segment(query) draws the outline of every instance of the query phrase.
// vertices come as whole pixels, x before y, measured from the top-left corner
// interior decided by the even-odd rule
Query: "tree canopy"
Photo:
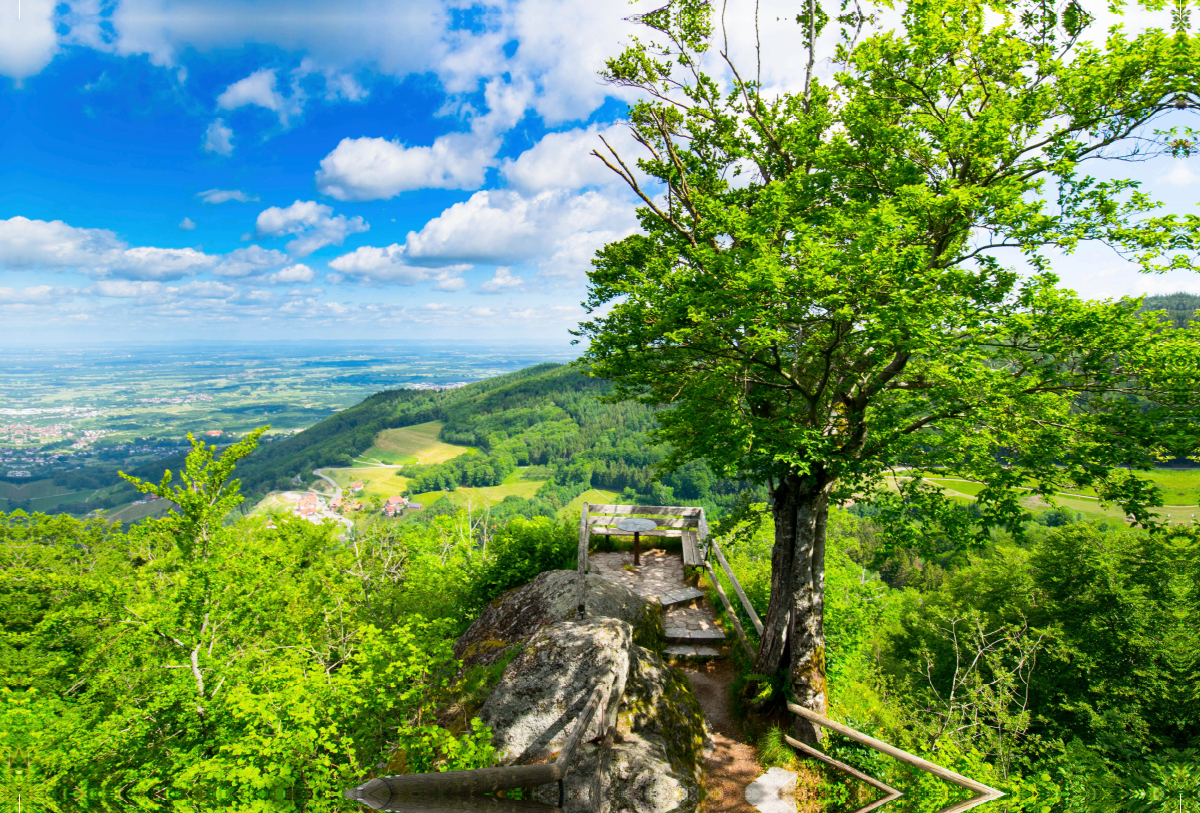
[[[793,695],[818,712],[825,707],[823,596],[824,531],[829,502],[872,493],[884,504],[891,534],[911,544],[943,527],[985,535],[997,525],[1020,532],[1024,488],[1049,496],[1066,485],[1089,486],[1147,525],[1155,491],[1130,473],[1164,455],[1190,452],[1189,433],[1175,419],[1191,377],[1182,347],[1194,345],[1194,333],[1173,334],[1131,300],[1089,302],[1058,286],[1048,252],[1070,252],[1086,240],[1106,243],[1146,271],[1189,266],[1180,219],[1155,214],[1156,203],[1130,180],[1101,181],[1084,172],[1087,161],[1176,150],[1174,135],[1150,129],[1182,99],[1178,77],[1195,60],[1188,35],[1152,29],[1131,38],[1114,29],[1100,45],[1081,38],[1090,18],[1076,3],[1060,12],[1045,2],[909,2],[896,30],[860,36],[865,14],[843,13],[834,81],[822,82],[812,71],[816,40],[829,17],[811,2],[797,20],[811,59],[800,89],[771,92],[738,68],[706,2],[677,2],[640,18],[654,33],[607,62],[606,79],[641,91],[629,119],[642,153],[636,162],[610,148],[596,153],[639,194],[642,232],[602,248],[593,263],[587,305],[595,315],[579,329],[595,374],[615,381],[618,394],[664,405],[657,437],[671,446],[673,463],[704,458],[719,474],[744,473],[771,485],[776,528],[772,598],[758,656],[760,671],[789,667]],[[902,468],[944,467],[985,484],[972,517],[914,477],[892,492],[890,477]]]

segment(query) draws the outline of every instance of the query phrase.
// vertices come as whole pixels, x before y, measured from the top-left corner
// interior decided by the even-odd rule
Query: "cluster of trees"
[[[454,491],[459,487],[483,487],[500,485],[517,467],[513,458],[505,454],[496,454],[481,456],[468,453],[440,464],[424,466],[410,466],[403,470],[404,476],[411,478],[407,485],[406,495],[445,490]]]
[[[231,470],[253,444],[253,437],[214,459],[211,449],[198,442],[180,474],[180,483],[135,481],[138,489],[174,500],[179,511],[128,529],[102,521],[16,512],[0,518],[0,799],[49,808],[150,798],[203,808],[234,800],[239,809],[260,808],[275,799],[292,800],[287,809],[342,809],[341,791],[389,759],[393,769],[425,770],[482,767],[493,763],[489,731],[474,722],[439,725],[433,711],[454,701],[468,684],[478,691],[479,675],[459,675],[449,647],[456,636],[497,593],[524,582],[542,570],[573,566],[576,530],[557,519],[513,517],[501,524],[471,525],[464,516],[442,515],[424,523],[384,524],[340,540],[341,525],[318,526],[280,515],[270,527],[264,518],[231,518],[240,497]]]
[[[785,676],[796,702],[823,713],[830,689],[825,666],[825,558],[830,505],[851,496],[873,495],[884,509],[879,520],[895,544],[950,537],[986,540],[996,528],[1017,533],[1025,520],[1022,486],[1044,495],[1087,486],[1149,528],[1158,494],[1134,473],[1164,457],[1194,454],[1200,335],[1139,312],[1138,300],[1088,301],[1059,286],[1049,257],[1092,241],[1110,246],[1145,272],[1194,268],[1196,218],[1158,214],[1157,203],[1132,180],[1098,181],[1084,169],[1099,158],[1189,154],[1196,145],[1162,120],[1197,105],[1197,53],[1186,12],[1171,17],[1173,29],[1113,30],[1100,42],[1089,37],[1093,18],[1078,2],[1059,7],[1041,0],[826,4],[810,0],[795,18],[807,70],[792,85],[761,83],[762,49],[746,64],[732,56],[725,7],[705,2],[679,2],[640,16],[646,33],[606,63],[605,78],[638,94],[629,114],[636,156],[606,146],[594,152],[641,198],[640,231],[601,249],[589,275],[589,319],[579,327],[593,373],[614,382],[616,394],[659,408],[655,438],[669,444],[669,465],[704,460],[719,477],[744,477],[769,487],[776,534],[769,605],[755,673]],[[915,478],[897,495],[885,487],[893,467],[940,468],[986,483],[970,514]],[[828,80],[815,71],[826,25],[840,29]],[[820,729],[798,721],[794,735],[815,744]],[[1025,264],[1024,270],[1005,265],[1005,251]]]
[[[1144,531],[1113,521],[1044,516],[1022,544],[1004,534],[983,548],[964,544],[921,562],[913,551],[889,549],[877,521],[834,508],[830,515],[827,580],[828,664],[833,715],[883,739],[918,751],[1010,793],[1013,808],[1036,810],[1150,810],[1154,799],[1194,800],[1200,784],[1193,750],[1200,737],[1200,709],[1194,677],[1200,666],[1200,530],[1193,526]],[[759,612],[769,605],[773,520],[763,504],[724,529],[731,564]],[[898,764],[841,739],[828,745],[838,758],[911,789],[917,780]],[[927,578],[887,579],[905,568],[924,571]]]

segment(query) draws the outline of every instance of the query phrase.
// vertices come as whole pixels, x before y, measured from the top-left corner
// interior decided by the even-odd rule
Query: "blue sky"
[[[636,229],[632,195],[589,153],[603,135],[629,148],[620,120],[627,104],[595,74],[633,31],[625,0],[499,0],[485,7],[456,0],[311,2],[304,0],[0,0],[0,307],[7,341],[352,338],[522,340],[564,344],[579,318],[589,260],[597,248]],[[1060,263],[1065,283],[1094,296],[1195,288],[1191,278],[1147,278],[1135,274],[1112,254],[1096,248]],[[1134,173],[1178,211],[1191,211],[1200,175],[1186,162],[1160,160],[1135,167]],[[793,28],[784,27],[766,37],[768,85],[789,86],[801,75]]]

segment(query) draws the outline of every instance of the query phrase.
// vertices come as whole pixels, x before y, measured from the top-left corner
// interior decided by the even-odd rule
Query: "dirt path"
[[[705,786],[706,796],[699,813],[757,813],[756,809],[744,800],[745,786],[758,777],[760,772],[755,749],[744,742],[744,735],[729,707],[729,688],[734,676],[733,666],[729,662],[721,660],[687,665],[683,668],[702,707],[713,734],[715,748],[705,761]]]

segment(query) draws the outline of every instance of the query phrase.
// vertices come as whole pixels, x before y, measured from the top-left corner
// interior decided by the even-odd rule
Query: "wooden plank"
[[[762,635],[763,625],[724,556],[716,540],[714,538],[711,542],[711,548],[716,555],[723,569],[730,579],[734,589],[740,599],[742,604],[760,636]]]
[[[1002,797],[1004,793],[935,764],[841,724],[789,701],[786,705],[790,711],[810,721],[903,762],[958,786],[968,789],[992,799]]]
[[[697,532],[693,530],[685,530],[682,535],[683,551],[682,550],[683,565],[691,567],[700,566],[701,562],[696,544]]]
[[[738,617],[725,593],[710,564],[706,562],[705,565],[715,588],[725,607],[728,614],[734,625],[739,638],[749,657],[753,660],[755,656],[754,652],[751,648]]]
[[[588,567],[588,549],[590,538],[590,527],[588,522],[589,512],[589,503],[583,502],[582,509],[578,545],[578,569],[580,574],[586,574]]]
[[[709,529],[703,509],[701,509],[698,518],[699,539],[702,543],[709,535]]]
[[[664,537],[680,537],[684,532],[684,530],[678,529],[654,529],[640,532],[641,537],[653,536]],[[614,527],[601,527],[597,526],[591,528],[591,532],[597,534],[606,534],[616,536],[623,536],[632,538],[634,533]]]
[[[846,773],[881,791],[886,795],[867,806],[857,809],[854,813],[866,813],[903,796],[902,792],[873,777],[839,761],[814,748],[785,735],[784,739],[791,746],[820,761]]]
[[[683,506],[647,506],[625,505],[593,505],[591,509],[593,513],[629,515],[699,516],[703,509],[699,507]]]
[[[604,690],[602,686],[596,686],[576,721],[573,729],[566,739],[554,764],[562,764],[564,774],[569,767],[585,730],[603,701]]]
[[[565,772],[565,764],[551,763],[457,771],[437,772],[375,778],[356,788],[346,791],[346,797],[356,799],[375,809],[381,809],[405,798],[447,796],[481,793],[489,793],[521,787],[534,787],[560,780]]]
[[[562,813],[562,808],[530,800],[517,800],[501,799],[493,796],[469,795],[460,797],[430,797],[398,798],[384,804],[384,809],[401,813]],[[368,808],[375,809],[371,800],[360,800]]]
[[[671,518],[654,518],[659,528],[696,528],[699,517]],[[613,524],[624,517],[599,515],[593,510],[589,511],[588,521],[592,526]]]

